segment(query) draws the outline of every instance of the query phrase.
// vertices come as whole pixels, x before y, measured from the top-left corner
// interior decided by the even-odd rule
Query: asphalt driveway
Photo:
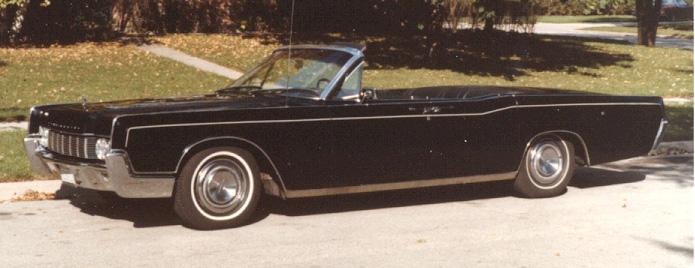
[[[197,231],[181,227],[167,200],[138,200],[118,203],[106,202],[93,193],[64,187],[57,193],[71,199],[0,204],[0,267],[79,267],[88,266],[111,267],[208,267],[212,266],[271,267],[548,267],[690,267],[693,263],[693,160],[691,156],[638,158],[598,167],[578,169],[567,193],[556,198],[528,199],[514,197],[506,183],[485,183],[448,187],[382,193],[290,200],[269,200],[264,213],[260,213],[254,223],[240,228],[215,231]]]

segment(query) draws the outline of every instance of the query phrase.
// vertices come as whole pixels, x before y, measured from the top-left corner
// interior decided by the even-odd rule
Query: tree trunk
[[[491,33],[494,29],[494,18],[486,18],[485,21],[485,23],[483,31],[486,33]]]
[[[10,43],[17,43],[23,24],[25,15],[28,9],[29,3],[30,5],[30,0],[25,0],[19,3],[18,2],[18,7],[11,25],[10,26],[9,35],[9,39]]]
[[[646,46],[655,46],[658,24],[658,18],[659,18],[662,0],[636,0],[636,9],[638,25],[638,44]]]

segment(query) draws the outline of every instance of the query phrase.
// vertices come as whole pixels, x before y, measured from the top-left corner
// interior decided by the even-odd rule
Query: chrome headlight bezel
[[[47,128],[40,126],[39,127],[38,135],[40,136],[39,140],[39,145],[43,147],[48,147],[49,136],[50,130]]]
[[[104,138],[99,138],[96,143],[95,147],[95,151],[96,155],[99,160],[104,160],[106,155],[107,154],[108,154],[111,148],[111,144],[109,140]]]

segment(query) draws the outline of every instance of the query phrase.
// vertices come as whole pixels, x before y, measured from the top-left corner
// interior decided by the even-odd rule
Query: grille
[[[97,159],[96,150],[96,143],[98,138],[94,137],[87,137],[78,135],[74,135],[58,133],[53,131],[49,131],[48,138],[48,150],[64,155],[81,158],[92,159]]]

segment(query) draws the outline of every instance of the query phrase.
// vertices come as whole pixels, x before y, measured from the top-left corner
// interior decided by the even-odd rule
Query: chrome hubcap
[[[554,141],[547,141],[546,142],[542,142],[536,145],[531,152],[530,159],[530,167],[529,169],[532,174],[532,178],[541,184],[551,184],[561,178],[563,170],[564,161],[561,149],[558,146]]]
[[[196,189],[196,197],[202,207],[208,211],[217,214],[226,214],[234,211],[238,209],[245,199],[248,193],[248,178],[242,166],[233,160],[223,158],[219,159],[213,159],[205,164],[196,175],[195,189]]]

